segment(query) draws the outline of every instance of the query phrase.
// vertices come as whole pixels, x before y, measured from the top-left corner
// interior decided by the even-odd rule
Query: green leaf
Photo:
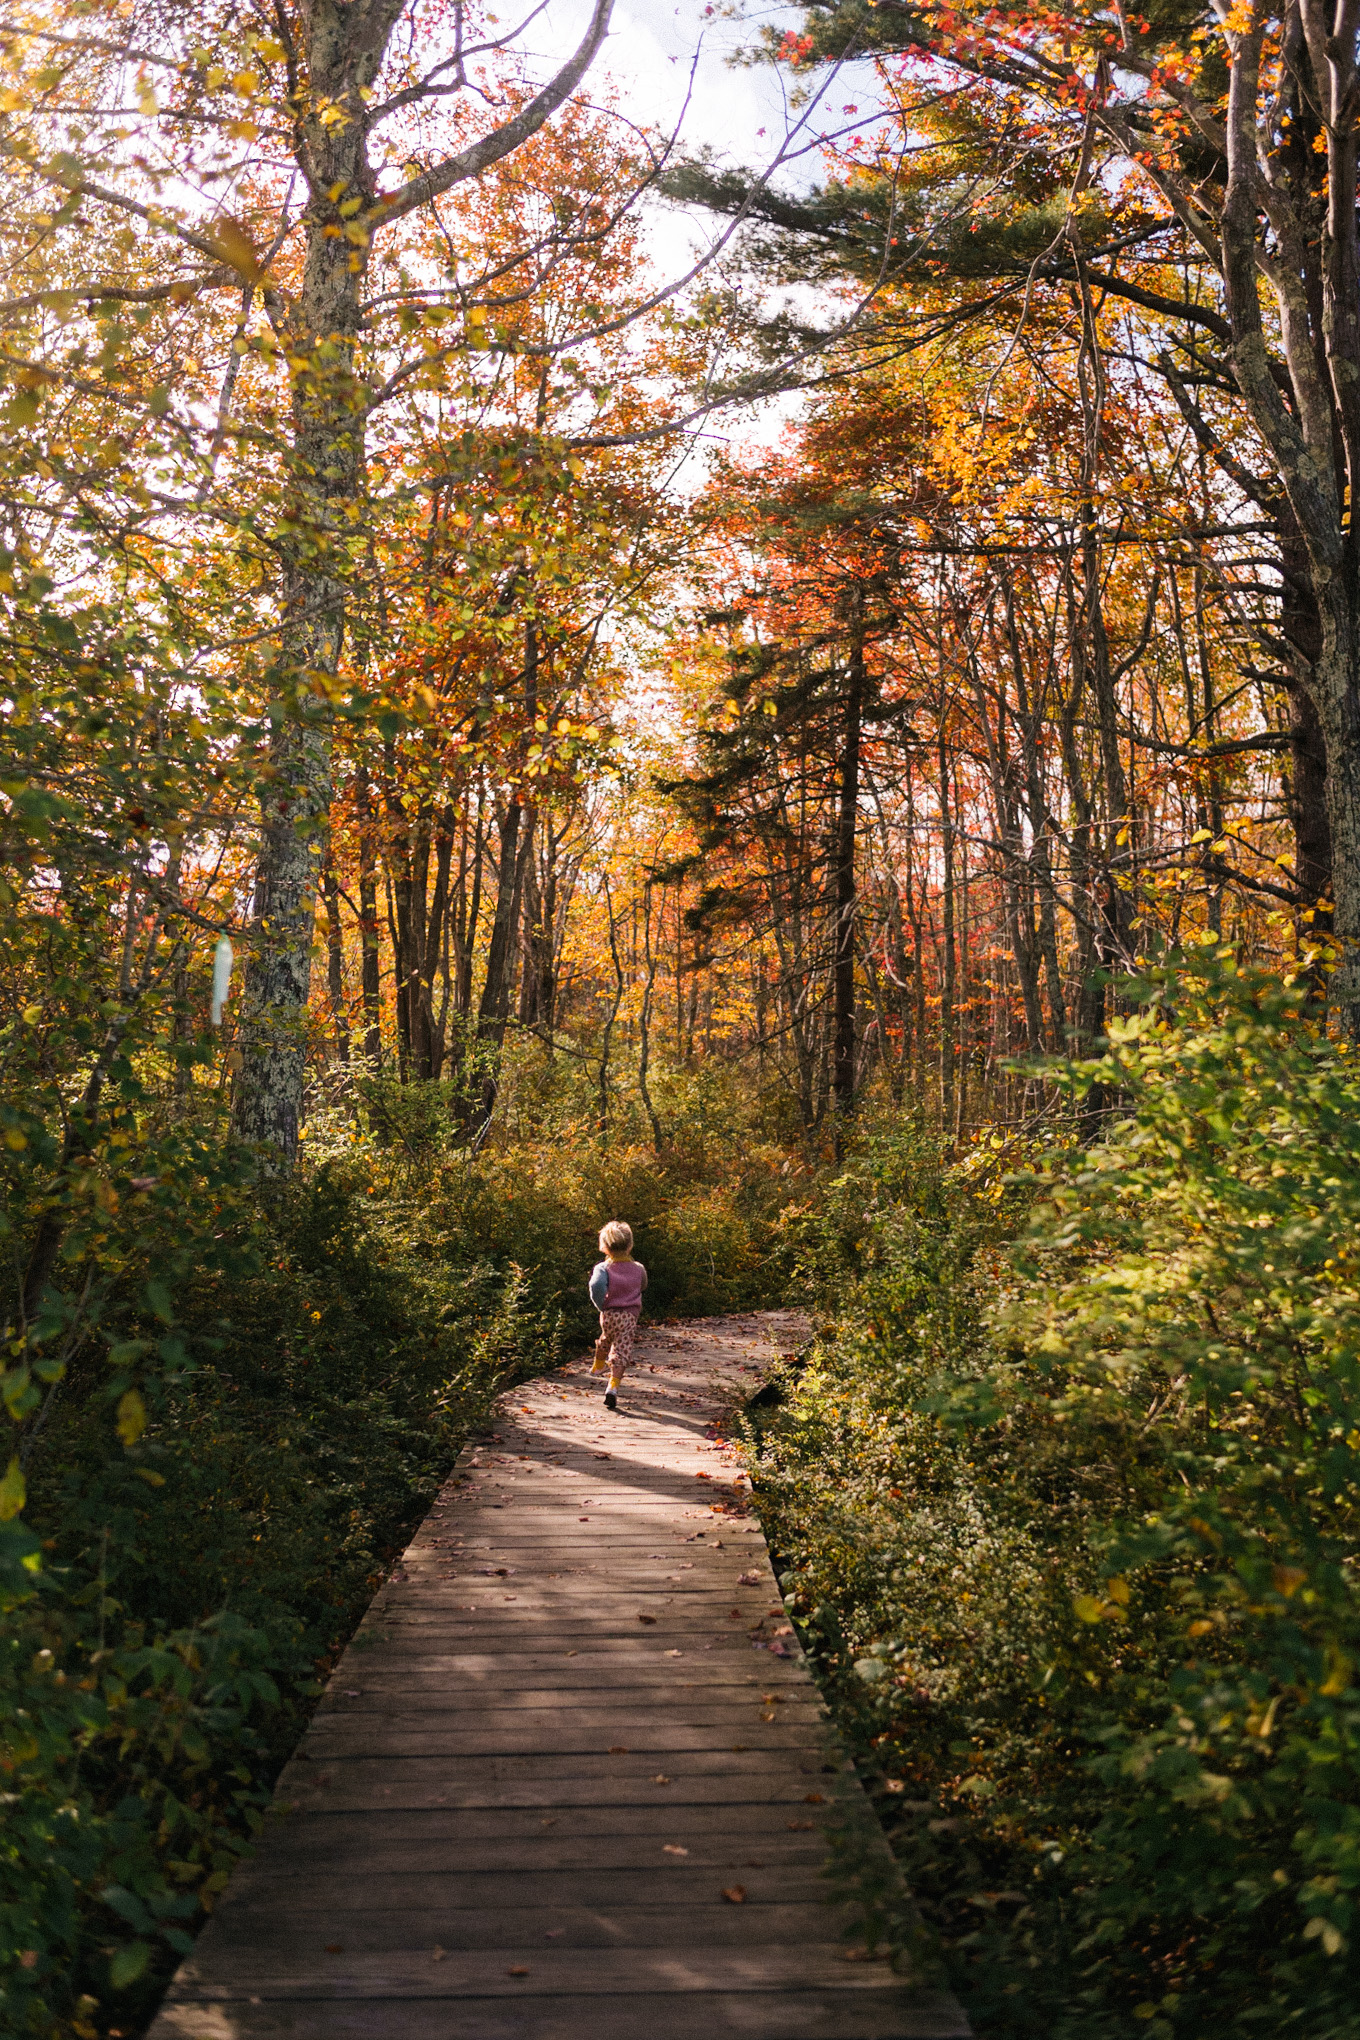
[[[110,1985],[117,1990],[124,1989],[139,1979],[146,1972],[152,1953],[151,1945],[142,1941],[134,1941],[119,1948],[111,1959],[109,1969]]]
[[[174,1322],[175,1312],[169,1293],[160,1281],[153,1279],[146,1284],[145,1293],[148,1304],[156,1315],[164,1323],[168,1325]]]
[[[33,1576],[41,1570],[41,1542],[25,1524],[16,1520],[0,1524],[0,1596],[15,1601],[27,1599],[34,1591]]]
[[[122,1366],[150,1351],[152,1347],[152,1342],[144,1339],[136,1339],[121,1342],[111,1347],[107,1356],[110,1363],[116,1366]]]

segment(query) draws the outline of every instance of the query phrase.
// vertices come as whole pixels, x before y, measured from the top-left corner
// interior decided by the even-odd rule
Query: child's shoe
[[[617,1390],[612,1380],[604,1395],[604,1403],[607,1410],[614,1411],[617,1407]]]

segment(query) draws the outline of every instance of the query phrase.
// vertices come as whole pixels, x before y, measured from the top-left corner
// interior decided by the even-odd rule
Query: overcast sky
[[[747,20],[724,19],[716,7],[707,17],[701,0],[616,0],[609,39],[595,67],[595,78],[608,77],[621,92],[628,109],[642,121],[669,128],[680,116],[697,51],[698,67],[683,132],[691,149],[707,144],[740,160],[751,160],[762,148],[761,127],[773,136],[783,128],[784,113],[781,80],[772,66],[732,67],[729,56],[754,42],[762,21],[791,26],[798,18],[795,8],[752,6]],[[549,16],[553,45],[562,49],[574,41],[587,12],[582,0],[554,0]]]
[[[729,18],[717,5],[706,15],[704,0],[616,0],[609,37],[582,89],[583,96],[613,96],[638,123],[669,132],[680,124],[679,154],[694,154],[706,146],[727,162],[753,168],[767,167],[799,114],[789,112],[786,94],[790,74],[772,63],[733,64],[732,57],[756,44],[762,26],[798,27],[802,18],[798,6],[748,0],[742,18]],[[679,277],[726,224],[702,213],[690,214],[662,203],[649,209],[649,249],[661,277]],[[523,46],[532,51],[544,75],[578,43],[589,14],[589,0],[550,0],[549,9],[531,26]],[[714,418],[700,438],[769,442],[796,406],[786,399]],[[850,74],[842,74],[803,130],[803,145],[822,127],[837,127],[842,101],[852,96]],[[806,186],[824,174],[816,146],[778,170],[774,181],[786,188]]]

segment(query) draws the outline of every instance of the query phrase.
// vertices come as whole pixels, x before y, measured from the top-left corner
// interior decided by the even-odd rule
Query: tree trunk
[[[603,881],[609,938],[609,948],[615,974],[615,990],[613,1000],[602,1032],[598,1079],[598,1130],[601,1147],[607,1149],[609,1134],[609,1081],[612,1037],[624,991],[625,977],[618,950],[616,925],[607,876]]]
[[[365,1022],[364,1057],[370,1071],[376,1073],[381,1057],[380,938],[376,884],[376,857],[370,788],[366,775],[360,781],[359,894],[361,949],[361,998]]]
[[[287,528],[300,536],[285,541],[277,711],[263,806],[251,942],[246,963],[234,1114],[239,1136],[258,1146],[266,1169],[290,1168],[296,1158],[301,1119],[317,871],[325,841],[331,797],[328,691],[338,671],[345,625],[345,561],[340,552],[360,490],[367,394],[354,369],[368,237],[349,233],[342,205],[351,195],[371,205],[376,189],[367,156],[365,102],[401,8],[398,0],[346,9],[338,0],[319,0],[307,18],[306,95],[299,102],[298,153],[308,184],[301,286],[287,348],[292,378],[292,431]]]
[[[653,945],[651,919],[651,886],[644,890],[644,951],[646,974],[639,1026],[639,1089],[652,1131],[654,1149],[659,1155],[663,1148],[662,1127],[649,1089],[651,1031],[654,991],[659,960],[659,946]]]
[[[465,927],[460,936],[458,998],[458,1011],[466,1018],[471,1015],[473,1000],[473,981],[477,933],[480,922],[486,849],[485,820],[485,783],[479,779],[473,842],[472,886]]]
[[[510,970],[514,941],[513,913],[520,871],[521,829],[526,811],[514,795],[508,800],[500,821],[496,897],[491,928],[485,976],[479,1010],[479,1034],[497,1050],[502,1043],[509,1014]]]
[[[1282,634],[1291,652],[1292,676],[1288,691],[1290,760],[1287,802],[1295,840],[1294,878],[1307,907],[1316,913],[1319,903],[1332,901],[1332,845],[1328,806],[1326,746],[1309,685],[1322,648],[1322,630],[1304,548],[1296,533],[1288,532],[1283,547]],[[1323,914],[1312,924],[1319,933],[1330,932],[1332,916]]]
[[[545,86],[497,128],[380,197],[368,152],[373,90],[406,0],[314,0],[295,16],[297,85],[292,90],[293,153],[305,183],[301,288],[291,312],[271,286],[264,292],[292,378],[292,430],[282,556],[282,611],[269,773],[263,804],[252,930],[242,1003],[241,1060],[234,1101],[236,1128],[270,1170],[288,1169],[296,1159],[301,1118],[317,868],[324,845],[331,794],[329,698],[339,670],[352,542],[360,503],[366,420],[372,395],[355,370],[371,234],[380,226],[428,209],[439,196],[516,152],[574,92],[607,34],[612,0],[597,0],[581,43]],[[426,81],[416,99],[447,89]],[[279,20],[280,33],[291,43],[292,27]]]
[[[339,885],[332,853],[328,848],[323,879],[327,926],[328,989],[338,1061],[347,1064],[349,1056],[349,1032],[343,985],[343,935],[340,912]]]
[[[832,1089],[837,1160],[843,1148],[845,1122],[853,1112],[856,1080],[855,976],[857,896],[856,851],[859,808],[859,775],[865,683],[863,588],[855,590],[856,621],[846,681],[835,855],[835,923],[833,1057]]]
[[[955,913],[954,829],[950,760],[942,737],[938,747],[939,791],[942,840],[942,893],[943,965],[940,1014],[940,1080],[942,1135],[947,1143],[953,1138],[956,1118],[957,1078],[956,1010],[957,968]]]

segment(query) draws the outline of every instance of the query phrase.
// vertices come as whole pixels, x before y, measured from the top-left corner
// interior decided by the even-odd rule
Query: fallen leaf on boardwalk
[[[507,1969],[507,1974],[513,1976],[526,1976],[530,1973],[527,1966],[512,1966]]]
[[[761,1575],[759,1571],[753,1570],[741,1574],[738,1579],[738,1585],[749,1586],[761,1584]]]
[[[325,1944],[325,1952],[332,1953],[339,1953],[344,1952],[343,1944]]]
[[[670,1777],[664,1774],[656,1774],[653,1781],[660,1785],[669,1785],[672,1781]]]
[[[732,1753],[742,1753],[747,1751],[748,1746],[740,1744],[731,1745]]]
[[[813,1792],[805,1796],[805,1803],[812,1804],[825,1804],[824,1796],[819,1793]]]
[[[655,1616],[639,1613],[637,1617],[638,1621],[645,1625],[655,1625],[657,1619]]]
[[[746,1899],[745,1887],[737,1885],[723,1889],[721,1895],[725,1901],[735,1904],[743,1904]]]
[[[629,1753],[627,1746],[610,1746],[608,1754],[625,1754]]]
[[[696,1480],[707,1480],[711,1481],[713,1477],[710,1472],[701,1471],[695,1474]]]
[[[665,1652],[666,1656],[672,1658],[679,1658],[684,1654],[678,1649],[670,1649]]]
[[[445,1950],[441,1947],[436,1946],[432,1951],[431,1959],[437,1962],[445,1959]]]
[[[687,1856],[689,1852],[688,1848],[680,1845],[668,1844],[663,1845],[663,1852],[671,1854],[675,1856]]]

